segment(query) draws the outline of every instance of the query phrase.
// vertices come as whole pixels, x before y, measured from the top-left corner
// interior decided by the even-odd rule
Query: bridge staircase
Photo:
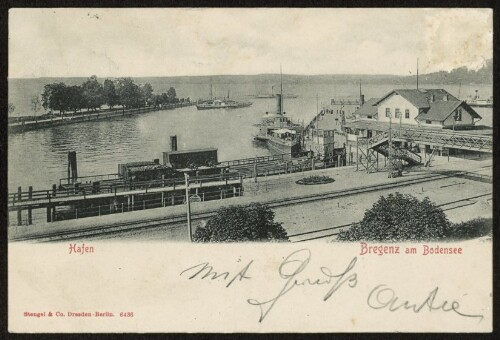
[[[378,154],[380,154],[387,158],[389,157],[389,132],[384,132],[369,138],[358,138],[358,164],[368,172],[375,172],[379,170],[378,161]],[[421,156],[403,147],[397,147],[393,144],[392,146],[391,159],[392,164],[389,164],[388,167],[394,169],[398,169],[402,167],[404,161],[409,165],[419,165],[422,163]]]
[[[430,146],[433,150],[431,155],[424,165],[429,166],[437,150],[441,150],[447,148],[490,153],[493,151],[493,139],[491,135],[481,134],[476,134],[465,131],[455,131],[436,129],[412,128],[399,128],[391,130],[391,138],[392,142],[403,142],[415,144],[422,144]],[[378,171],[378,159],[377,154],[381,154],[387,157],[389,153],[389,131],[384,131],[370,138],[359,138],[357,148],[358,156],[358,163],[369,172]],[[393,166],[401,166],[397,163],[404,161],[410,165],[417,165],[422,163],[421,157],[410,150],[392,145],[392,154]]]

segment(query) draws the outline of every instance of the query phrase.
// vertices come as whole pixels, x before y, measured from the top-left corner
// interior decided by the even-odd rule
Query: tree
[[[361,240],[372,241],[411,241],[434,240],[441,239],[445,237],[450,224],[442,209],[432,202],[426,197],[421,201],[413,196],[397,193],[386,196],[388,197],[381,196],[371,209],[366,210],[364,217],[361,222],[353,226],[348,230],[340,233],[337,238],[344,241],[357,241]]]
[[[94,75],[82,84],[82,94],[85,105],[89,110],[94,110],[101,107],[104,103],[104,99],[103,86],[98,82],[97,77]]]
[[[67,102],[66,98],[67,94],[66,85],[62,83],[56,83],[46,84],[44,87],[44,91],[42,94],[42,106],[45,108],[43,109],[52,111],[54,110],[59,111],[61,115],[67,110]]]
[[[275,214],[267,205],[259,204],[254,204],[247,206],[232,206],[220,208],[214,217],[210,218],[205,227],[198,227],[193,236],[194,242],[225,242],[274,241],[288,241],[287,233],[280,223],[274,221]]]
[[[149,105],[150,103],[151,105],[153,94],[153,87],[148,83],[147,83],[141,86],[141,92],[143,100]]]
[[[65,106],[69,109],[74,111],[75,114],[78,110],[80,110],[88,104],[87,100],[84,95],[84,91],[82,87],[78,86],[70,86],[66,88],[66,94],[65,98],[66,102]]]
[[[40,110],[42,106],[40,101],[39,96],[35,95],[36,96],[32,96],[30,104],[31,104],[31,109],[33,112],[35,116],[35,120],[37,121],[38,117],[38,113]]]
[[[112,108],[119,103],[119,98],[116,92],[115,84],[112,80],[108,79],[107,78],[104,82],[103,91],[104,103],[110,108]]]
[[[153,94],[151,100],[151,104],[155,107],[157,107],[161,105],[161,96],[156,94]]]
[[[169,103],[169,101],[167,93],[162,93],[160,96],[160,101],[162,105],[165,105]]]
[[[10,103],[8,103],[8,111],[9,115],[13,113],[14,113],[16,108],[14,104]]]
[[[116,92],[119,98],[120,104],[125,108],[137,107],[141,106],[142,95],[139,86],[135,84],[131,78],[119,78],[116,83]]]
[[[168,91],[167,90],[168,103],[174,103],[176,99],[176,92],[175,88],[171,87],[170,87]]]

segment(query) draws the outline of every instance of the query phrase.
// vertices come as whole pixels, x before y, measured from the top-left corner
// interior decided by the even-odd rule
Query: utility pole
[[[187,214],[187,221],[188,227],[189,241],[192,242],[192,236],[191,217],[191,212],[189,194],[189,176],[186,172],[185,175],[185,183],[186,191],[185,196],[186,194]]]
[[[319,146],[319,110],[318,93],[316,97],[317,107],[316,124],[317,141],[317,142]]]
[[[388,145],[388,150],[389,168],[389,177],[392,178],[392,154],[392,114],[389,114],[389,126]]]
[[[419,58],[417,58],[417,80],[416,78],[417,84],[416,83],[417,87],[417,91],[419,88],[419,78],[418,80],[419,74],[419,66],[418,68],[419,64]]]
[[[280,103],[281,111],[280,113],[282,116],[284,111],[283,106],[283,84],[282,67],[280,63],[280,88],[281,94]]]

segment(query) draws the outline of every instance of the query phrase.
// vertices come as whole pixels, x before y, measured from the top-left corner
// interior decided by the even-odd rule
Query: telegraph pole
[[[389,127],[388,146],[388,150],[389,168],[389,177],[392,178],[392,154],[392,114],[390,114],[389,117]]]
[[[418,80],[419,74],[419,67],[418,69],[419,63],[419,58],[417,58],[417,76],[416,78],[417,82],[416,86],[417,84],[417,91],[419,88],[419,78]]]
[[[189,194],[189,176],[186,172],[185,175],[185,181],[186,191],[185,196],[186,194],[187,214],[187,221],[188,227],[189,241],[192,242],[192,236],[191,217],[191,212]]]

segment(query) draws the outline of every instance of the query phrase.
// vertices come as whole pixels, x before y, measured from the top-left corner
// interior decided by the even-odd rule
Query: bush
[[[371,209],[366,210],[363,220],[349,229],[340,233],[336,239],[346,241],[357,241],[361,240],[372,241],[409,241],[436,240],[444,238],[450,226],[450,223],[443,211],[426,197],[421,201],[413,196],[397,193],[386,196],[388,197],[381,196]]]
[[[316,175],[312,176],[306,177],[295,182],[298,184],[310,185],[319,184],[324,184],[334,182],[334,181],[335,180],[328,176],[320,176]]]
[[[275,214],[267,205],[259,204],[253,204],[248,206],[234,206],[224,207],[218,210],[216,215],[209,220],[205,227],[198,227],[193,236],[194,242],[243,242],[258,241],[262,242],[271,241],[288,241],[287,233],[280,223],[274,221]]]
[[[484,236],[491,235],[492,233],[493,222],[492,218],[476,218],[465,222],[457,223],[452,224],[446,233],[446,237],[452,240],[460,240],[471,239]]]

